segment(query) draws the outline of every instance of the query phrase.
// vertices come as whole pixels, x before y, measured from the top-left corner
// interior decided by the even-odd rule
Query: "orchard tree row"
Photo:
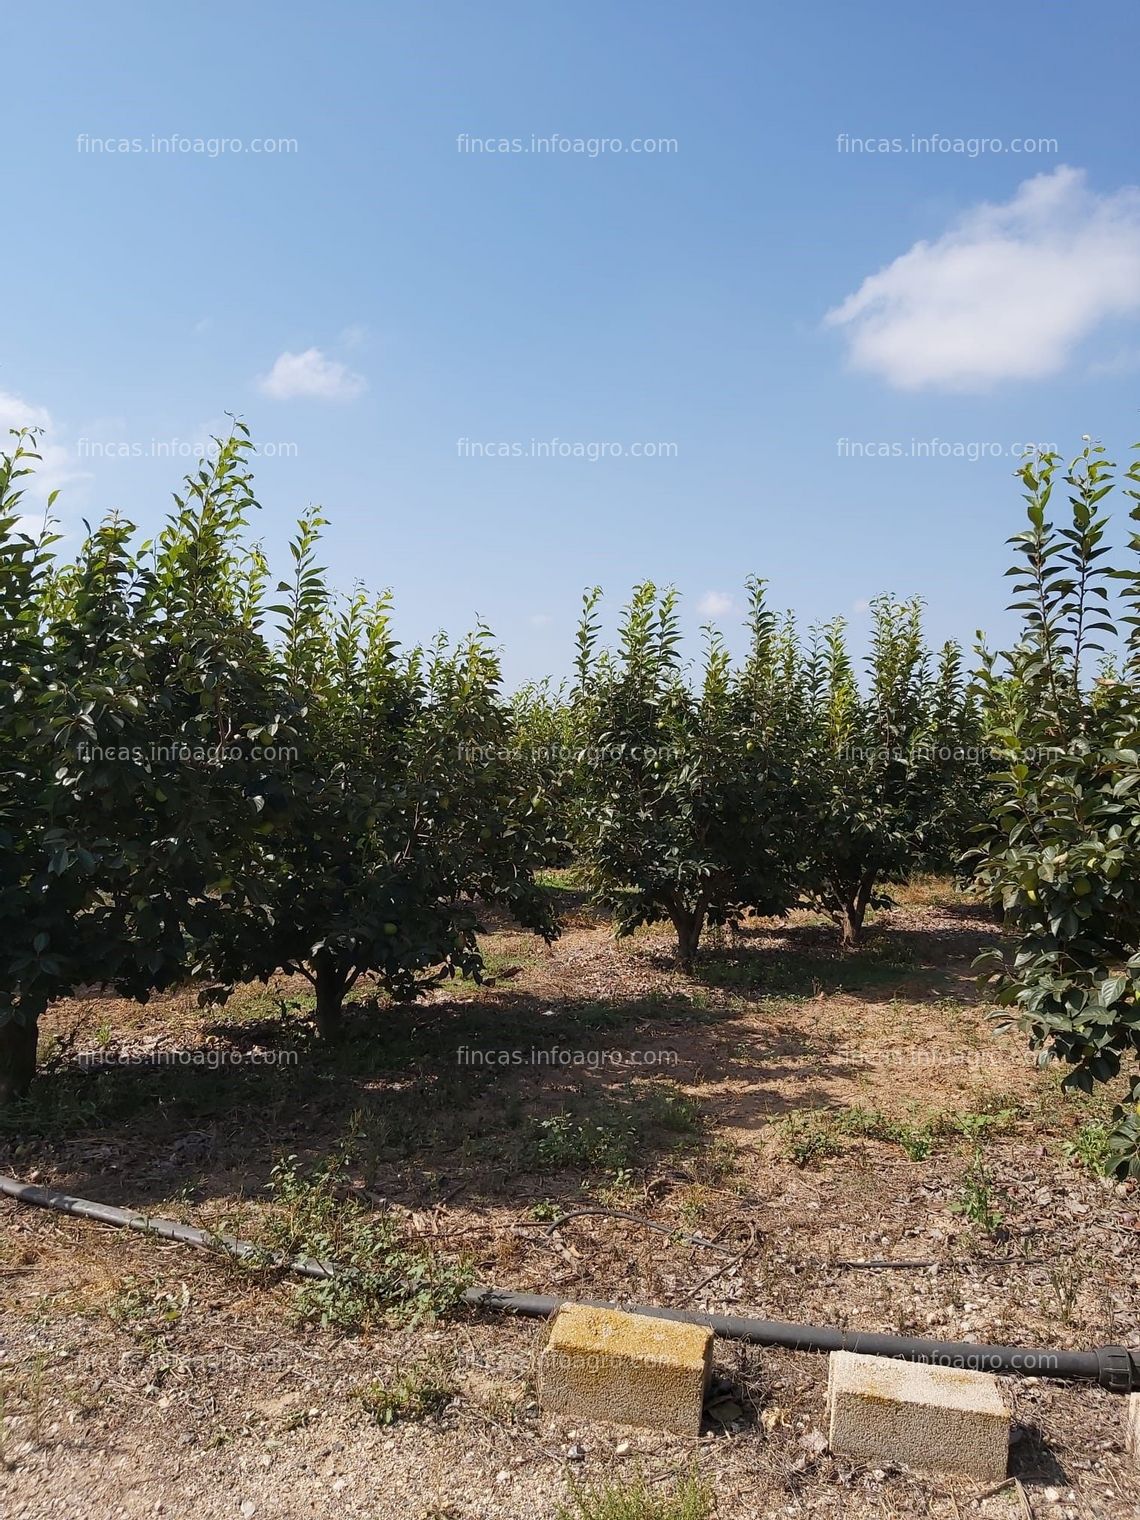
[[[22,486],[37,457],[27,437],[0,461],[0,1101],[26,1092],[35,1067],[38,1018],[49,1003],[81,986],[99,984],[140,1000],[170,985],[196,981],[205,995],[223,998],[236,982],[294,971],[310,979],[320,1033],[336,1037],[346,993],[364,975],[403,997],[448,976],[478,973],[477,904],[498,903],[540,934],[555,934],[554,917],[533,876],[547,837],[533,794],[520,791],[520,769],[494,757],[512,751],[513,721],[492,642],[483,628],[459,645],[400,651],[384,598],[333,596],[315,559],[321,519],[312,513],[299,524],[289,578],[271,586],[264,557],[245,532],[256,505],[246,461],[250,441],[239,429],[188,484],[158,538],[138,545],[132,524],[109,517],[90,534],[73,564],[58,564],[50,531],[31,536],[19,515]]]
[[[598,590],[585,597],[572,682],[506,694],[491,633],[406,650],[395,641],[387,598],[333,592],[318,561],[322,518],[311,512],[298,524],[289,576],[276,582],[249,529],[256,508],[242,427],[192,476],[158,537],[140,544],[133,524],[111,516],[92,530],[72,563],[61,561],[49,524],[30,534],[20,498],[38,455],[28,434],[0,458],[0,1101],[25,1093],[34,1074],[38,1017],[52,1000],[91,985],[139,998],[188,981],[220,1000],[239,982],[292,971],[310,979],[320,1034],[338,1036],[346,994],[364,976],[404,999],[453,975],[480,976],[479,911],[492,903],[548,939],[559,928],[537,868],[574,859],[614,914],[619,935],[660,920],[673,925],[680,964],[692,965],[704,927],[808,905],[833,917],[845,947],[858,946],[867,914],[915,869],[953,869],[992,903],[1013,936],[984,969],[999,1000],[1045,1053],[1063,1057],[1080,1088],[1133,1072],[1140,1049],[1138,678],[1140,671],[1140,532],[1132,536],[1130,568],[1108,568],[1104,501],[1113,468],[1092,445],[1067,469],[1050,454],[1024,466],[1029,528],[1014,539],[1019,642],[969,671],[956,644],[928,648],[917,601],[875,600],[869,654],[856,670],[841,620],[803,631],[770,608],[762,581],[749,583],[748,648],[737,662],[711,627],[696,671],[683,659],[677,596],[646,583],[633,591],[612,650],[602,646]],[[1139,1079],[1117,1113],[1120,1164],[1140,1156]],[[1062,482],[1068,495],[1062,527],[1051,525],[1051,496]],[[1125,480],[1139,503],[1140,465]]]
[[[578,640],[577,678],[563,716],[575,762],[547,785],[561,799],[569,837],[599,892],[618,903],[617,930],[627,935],[643,924],[667,919],[676,930],[679,963],[692,964],[705,924],[722,925],[747,911],[776,916],[798,905],[815,907],[835,919],[847,947],[859,944],[868,908],[889,902],[884,889],[917,869],[952,868],[982,812],[983,773],[976,706],[964,680],[959,649],[950,643],[935,655],[924,645],[920,605],[884,597],[872,603],[873,627],[865,681],[858,680],[840,619],[801,638],[790,615],[777,619],[766,604],[763,582],[749,584],[748,653],[735,667],[717,630],[706,627],[704,658],[694,681],[681,660],[677,598],[648,584],[638,587],[622,618],[617,651],[598,651],[597,591],[587,595]]]

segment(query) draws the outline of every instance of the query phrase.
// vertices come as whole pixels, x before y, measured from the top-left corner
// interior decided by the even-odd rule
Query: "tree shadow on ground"
[[[879,925],[870,930],[862,947],[856,951],[842,951],[831,931],[812,924],[746,927],[721,948],[710,949],[694,969],[699,983],[754,999],[801,999],[843,993],[877,1001],[889,1000],[904,989],[916,998],[929,995],[950,982],[945,945],[938,956],[926,954],[913,937]]]
[[[620,1003],[571,999],[551,1007],[530,996],[499,990],[493,1000],[402,1005],[367,999],[350,1010],[346,1039],[335,1048],[321,1045],[302,1009],[283,999],[277,1015],[217,1019],[196,1046],[151,1050],[122,1062],[112,1049],[96,1064],[72,1064],[39,1079],[29,1103],[0,1117],[0,1166],[24,1174],[32,1157],[45,1161],[78,1195],[142,1206],[181,1192],[195,1200],[264,1195],[274,1162],[290,1154],[315,1167],[342,1153],[371,1186],[434,1198],[461,1182],[468,1200],[580,1186],[658,1167],[679,1154],[701,1152],[712,1128],[725,1122],[759,1125],[791,1107],[829,1102],[822,1080],[840,1070],[793,1026],[772,1020],[741,1055],[737,1010],[700,1008],[683,996],[658,995]],[[685,1094],[699,1058],[699,1099]],[[783,1090],[793,1064],[798,1076],[793,1100]],[[719,1093],[715,1084],[731,1078],[738,1091]]]
[[[561,1171],[566,1187],[664,1164],[681,1149],[698,1152],[716,1128],[757,1133],[791,1110],[836,1108],[835,1082],[852,1074],[852,1060],[787,1005],[837,992],[876,1005],[905,996],[916,1002],[946,984],[948,960],[987,937],[984,925],[955,925],[934,935],[883,919],[857,954],[843,954],[827,924],[757,920],[713,936],[693,976],[630,997],[544,999],[507,979],[483,991],[404,1004],[364,992],[348,1011],[346,1038],[337,1048],[320,1044],[311,1025],[311,996],[291,983],[280,989],[247,988],[205,1026],[189,1020],[178,1033],[67,1059],[38,1079],[30,1102],[0,1115],[0,1166],[21,1174],[40,1161],[76,1191],[142,1204],[187,1189],[198,1200],[264,1193],[274,1162],[293,1153],[316,1165],[354,1144],[371,1176],[406,1194],[439,1195],[442,1178],[461,1182],[468,1197],[502,1198]]]

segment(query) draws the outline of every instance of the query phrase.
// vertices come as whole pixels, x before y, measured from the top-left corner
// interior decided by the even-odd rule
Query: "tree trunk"
[[[863,874],[854,893],[845,897],[840,918],[842,937],[842,944],[845,949],[855,949],[861,942],[865,917],[872,893],[875,879],[874,871]]]
[[[862,929],[862,920],[853,899],[844,903],[840,914],[841,942],[844,949],[851,949],[857,947],[860,942]]]
[[[346,977],[337,965],[335,959],[325,951],[318,951],[314,961],[316,998],[315,1021],[322,1040],[335,1043],[343,1035],[343,1004],[346,988]]]
[[[0,1106],[27,1096],[35,1073],[38,1035],[38,1022],[34,1019],[29,1022],[18,1022],[10,1017],[0,1027]]]
[[[705,917],[704,905],[699,905],[691,911],[680,907],[671,910],[670,915],[677,933],[678,944],[677,963],[680,969],[690,971],[696,958]]]

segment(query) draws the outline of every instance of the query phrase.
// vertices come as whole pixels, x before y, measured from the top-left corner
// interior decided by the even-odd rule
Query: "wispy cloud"
[[[1023,182],[1008,203],[976,205],[935,241],[921,241],[871,277],[827,315],[826,322],[846,334],[852,366],[878,375],[899,389],[939,388],[958,391],[983,391],[1002,381],[1044,378],[1062,370],[1079,342],[1109,318],[1140,314],[1140,188],[1129,186],[1103,196],[1089,189],[1083,170],[1063,166]]]
[[[61,440],[62,432],[46,408],[29,402],[14,394],[0,391],[0,449],[8,453],[15,440],[11,437],[11,429],[40,429],[41,434],[32,445],[41,458],[34,468],[34,473],[23,481],[25,505],[42,505],[51,492],[92,478],[90,472],[77,467],[71,451]],[[27,518],[25,531],[39,526],[40,519]]]
[[[284,400],[302,397],[312,397],[341,402],[353,400],[366,389],[366,380],[338,360],[328,358],[319,348],[313,347],[299,353],[284,352],[278,356],[269,372],[258,381],[263,393],[275,399]]]
[[[734,597],[729,593],[713,590],[705,592],[697,602],[697,610],[702,616],[711,617],[720,617],[730,615],[735,609]]]

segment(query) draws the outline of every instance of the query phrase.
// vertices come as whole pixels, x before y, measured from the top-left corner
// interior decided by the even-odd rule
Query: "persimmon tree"
[[[965,846],[970,826],[979,818],[983,769],[975,704],[965,680],[960,649],[948,642],[937,656],[924,644],[921,603],[884,596],[872,602],[872,634],[863,686],[858,681],[841,619],[815,631],[799,671],[803,687],[802,748],[796,774],[803,817],[805,847],[799,870],[802,898],[837,920],[845,947],[860,943],[868,908],[890,905],[889,887],[917,870],[947,867]]]
[[[22,518],[23,484],[38,459],[33,436],[17,433],[8,452],[0,455],[0,1103],[25,1094],[34,1075],[39,1017],[67,976],[60,954],[75,909],[86,896],[79,863],[69,877],[51,871],[46,840],[51,826],[50,784],[53,726],[51,677],[44,651],[43,628],[47,587],[52,571],[52,536],[45,525],[41,533],[29,533]]]
[[[578,709],[569,690],[546,679],[522,685],[511,697],[512,724],[515,738],[517,764],[535,799],[536,815],[541,818],[545,829],[544,862],[552,866],[566,865],[573,860],[573,842],[577,836],[580,801],[577,779],[581,741]]]
[[[679,654],[680,632],[676,594],[645,583],[637,588],[621,620],[617,652],[599,651],[598,592],[587,595],[578,637],[576,702],[582,727],[578,783],[581,799],[580,845],[594,888],[617,905],[616,933],[628,936],[640,925],[668,920],[676,931],[678,964],[692,966],[705,924],[724,924],[749,909],[780,914],[793,900],[790,866],[794,827],[788,781],[776,757],[754,740],[752,672],[735,672],[721,638],[709,628],[698,681],[690,685]],[[755,604],[753,621],[763,625],[763,606]]]
[[[0,1092],[25,1093],[34,1067],[35,1027],[46,1003],[82,984],[101,984],[138,998],[191,976],[210,940],[260,916],[244,896],[269,775],[253,751],[278,723],[278,686],[267,647],[249,620],[249,576],[258,581],[258,560],[241,557],[236,539],[254,503],[244,462],[248,441],[239,430],[189,481],[159,539],[134,549],[132,524],[110,516],[90,531],[73,564],[59,566],[51,556],[52,534],[29,540],[11,521],[21,478],[37,457],[29,440],[19,438],[1,473],[4,622],[0,746],[16,748],[0,765],[5,836],[5,930],[0,971],[8,1059],[0,1060]]]
[[[557,927],[545,893],[534,883],[534,865],[542,863],[542,798],[534,794],[514,759],[517,752],[509,706],[502,697],[499,661],[485,628],[461,643],[402,652],[394,634],[388,600],[357,592],[343,602],[332,593],[316,557],[322,518],[310,513],[292,546],[294,576],[277,587],[284,599],[267,610],[280,619],[280,663],[293,750],[262,845],[256,893],[267,909],[267,924],[256,946],[241,943],[231,964],[223,951],[213,959],[214,970],[233,980],[282,970],[301,973],[314,985],[317,1028],[329,1040],[342,1033],[344,998],[365,975],[399,998],[411,997],[450,976],[482,974],[477,938],[481,906],[496,903],[535,931],[553,937]]]
[[[38,456],[26,433],[0,461],[0,1101],[24,1095],[34,1074],[38,1020],[51,1000],[93,983],[145,1001],[154,991],[194,980],[221,998],[237,981],[295,968],[312,979],[322,1031],[337,1033],[344,993],[368,972],[397,994],[408,995],[442,975],[481,971],[476,936],[480,904],[494,901],[540,932],[554,934],[554,918],[532,872],[545,831],[542,797],[513,761],[518,746],[494,648],[485,629],[460,645],[399,653],[385,599],[333,597],[313,559],[320,519],[303,519],[284,601],[269,606],[266,560],[246,534],[254,509],[248,435],[240,424],[188,480],[158,537],[140,545],[133,525],[112,515],[90,530],[73,564],[57,564],[51,532],[26,533],[20,497]]]
[[[1014,610],[1022,615],[1021,639],[1000,655],[981,651],[986,737],[995,754],[994,799],[978,849],[977,881],[1001,910],[1015,944],[982,957],[978,967],[999,1002],[1043,1056],[1067,1063],[1066,1087],[1086,1092],[1124,1076],[1125,1090],[1116,1108],[1111,1162],[1118,1174],[1140,1174],[1140,692],[1140,531],[1133,527],[1128,563],[1116,568],[1109,562],[1108,517],[1101,504],[1115,485],[1114,467],[1100,445],[1089,443],[1068,467],[1054,452],[1037,455],[1020,469],[1029,525],[1009,541],[1016,552]],[[1133,524],[1140,526],[1140,461],[1132,462],[1125,477]],[[1068,497],[1060,526],[1052,515],[1055,494]]]

